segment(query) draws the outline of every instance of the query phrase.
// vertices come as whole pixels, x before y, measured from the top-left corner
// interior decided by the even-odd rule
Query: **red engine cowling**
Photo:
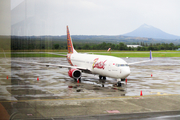
[[[77,69],[70,69],[68,72],[68,74],[71,78],[78,79],[81,77],[81,71]]]

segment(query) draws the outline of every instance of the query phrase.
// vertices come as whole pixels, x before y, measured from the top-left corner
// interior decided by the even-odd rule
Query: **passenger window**
[[[116,64],[117,67],[128,66],[130,65],[127,64]]]
[[[116,64],[117,67],[119,67],[122,66],[120,67],[125,66],[130,66],[127,64]]]

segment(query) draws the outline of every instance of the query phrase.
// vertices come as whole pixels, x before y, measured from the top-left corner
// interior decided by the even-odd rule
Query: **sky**
[[[36,33],[31,33],[34,35],[66,35],[66,27],[68,24],[70,31],[70,35],[121,35],[132,31],[144,24],[150,25],[160,29],[167,33],[175,35],[180,36],[180,0],[34,0],[34,2],[37,2],[39,6],[35,12],[42,14],[46,13],[45,24],[47,24],[45,29],[48,29],[44,32],[39,32],[42,28],[36,28]],[[15,8],[16,6],[24,0],[11,0],[11,9]]]

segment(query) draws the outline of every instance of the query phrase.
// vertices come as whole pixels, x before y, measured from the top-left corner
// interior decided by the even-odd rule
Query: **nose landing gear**
[[[121,81],[125,81],[125,77],[124,79],[117,79],[117,85],[116,83],[117,87],[121,87],[122,85]]]
[[[117,79],[117,87],[121,87],[122,85],[121,81],[126,80],[124,79]]]
[[[118,81],[117,83],[117,87],[121,87],[122,83],[121,85],[121,81]]]

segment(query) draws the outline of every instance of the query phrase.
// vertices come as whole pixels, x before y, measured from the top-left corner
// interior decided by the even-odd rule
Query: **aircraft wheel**
[[[99,79],[102,79],[102,77],[103,76],[99,75]]]
[[[103,77],[103,80],[106,80],[106,77]]]
[[[79,78],[79,82],[81,82],[81,78]]]

